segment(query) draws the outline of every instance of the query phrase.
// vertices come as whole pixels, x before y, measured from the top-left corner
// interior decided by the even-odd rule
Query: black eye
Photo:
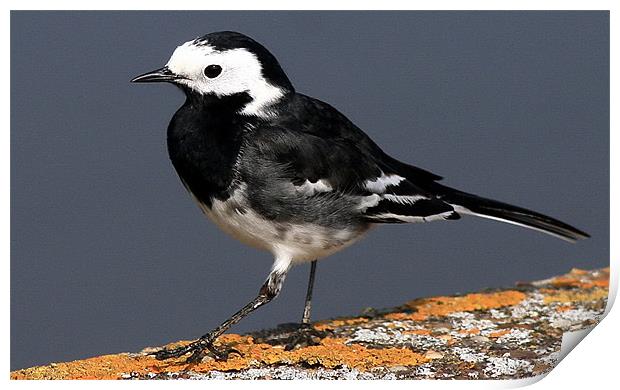
[[[222,70],[221,66],[217,65],[209,65],[204,69],[204,73],[206,77],[210,78],[214,78],[218,76],[222,71]]]

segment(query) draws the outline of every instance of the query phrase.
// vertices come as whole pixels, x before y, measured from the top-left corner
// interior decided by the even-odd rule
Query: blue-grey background
[[[277,57],[299,91],[332,103],[393,155],[444,176],[448,185],[531,208],[563,220],[591,233],[593,238],[575,245],[514,226],[470,217],[456,222],[387,226],[372,231],[364,241],[319,263],[315,292],[314,319],[357,313],[363,308],[393,306],[415,297],[463,292],[553,276],[574,267],[593,268],[609,264],[609,14],[605,12],[12,12],[11,27],[11,368],[131,350],[195,337],[211,329],[254,296],[269,271],[271,256],[236,242],[217,229],[200,212],[182,186],[166,156],[165,131],[170,118],[183,101],[182,93],[170,85],[130,85],[131,77],[163,65],[177,45],[204,33],[225,29],[244,32],[266,45]],[[293,269],[279,298],[232,329],[237,333],[299,320],[309,266]]]

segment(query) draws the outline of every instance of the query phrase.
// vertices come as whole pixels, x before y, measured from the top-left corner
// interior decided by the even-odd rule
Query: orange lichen
[[[498,331],[492,332],[488,335],[488,336],[492,338],[498,338],[500,337],[511,333],[511,329],[506,329]]]
[[[335,329],[342,327],[342,326],[355,325],[368,322],[368,318],[362,317],[356,317],[358,318],[338,319],[316,323],[314,326],[315,329],[321,331]]]
[[[405,334],[409,334],[424,335],[431,335],[432,332],[430,330],[424,329],[416,329],[412,330],[406,330],[401,333]]]
[[[384,318],[396,320],[409,320],[420,321],[424,320],[430,316],[444,316],[455,312],[479,310],[486,310],[508,306],[512,306],[517,304],[527,297],[521,291],[508,290],[491,293],[474,293],[456,297],[451,297],[443,296],[413,300],[404,305],[404,309],[415,310],[411,313],[404,313],[400,312],[387,314]]]
[[[11,373],[11,379],[32,379],[36,380],[55,379],[116,379],[124,372],[130,372],[134,371],[141,372],[145,370],[147,364],[146,360],[153,360],[149,358],[132,358],[125,354],[119,354],[117,355],[106,355],[83,360],[65,363],[59,363],[52,365],[28,368],[16,371]]]
[[[406,348],[398,348],[370,349],[358,344],[345,345],[345,339],[324,338],[319,346],[312,346],[289,352],[285,360],[293,364],[303,362],[310,365],[319,365],[326,368],[333,368],[345,365],[349,367],[356,368],[360,370],[366,370],[376,367],[407,366],[413,366],[421,364],[429,360],[425,357]]]
[[[588,289],[596,287],[605,288],[609,288],[609,268],[605,268],[598,271],[595,275],[584,270],[573,268],[569,273],[552,279],[551,284],[556,287],[576,287],[582,289]]]
[[[390,313],[385,315],[384,318],[391,320],[405,320],[422,321],[426,319],[427,317],[426,315],[414,312],[415,313],[396,312],[394,313]]]
[[[546,304],[554,302],[560,302],[564,303],[592,301],[608,297],[608,289],[594,288],[596,289],[576,290],[578,291],[568,290],[555,290],[547,291],[543,299]]]
[[[564,305],[566,306],[561,306],[556,309],[559,312],[564,312],[573,309],[573,306],[569,305]]]
[[[583,289],[589,289],[595,287],[609,287],[609,280],[596,280],[582,281],[571,278],[560,277],[553,280],[552,284],[557,287],[577,287]]]
[[[12,379],[118,379],[124,373],[135,373],[139,374],[174,372],[189,370],[196,372],[243,370],[252,367],[280,364],[301,364],[331,368],[345,366],[363,371],[374,367],[413,366],[424,363],[429,360],[422,355],[405,348],[370,349],[358,344],[346,345],[344,339],[332,338],[328,337],[322,340],[320,345],[307,347],[291,351],[265,344],[254,344],[253,338],[236,335],[226,335],[221,338],[234,348],[241,354],[231,354],[227,361],[217,361],[210,359],[200,363],[187,365],[183,358],[157,362],[153,357],[141,355],[131,356],[127,354],[109,355],[66,363],[59,363],[47,366],[35,367],[16,371],[10,374]],[[174,343],[166,347],[177,346],[181,343]]]
[[[480,329],[476,328],[473,328],[469,329],[465,329],[459,330],[460,335],[461,334],[465,334],[474,335],[480,334]]]

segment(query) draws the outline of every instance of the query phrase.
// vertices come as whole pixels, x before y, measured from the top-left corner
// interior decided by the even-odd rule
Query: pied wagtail
[[[169,156],[183,184],[207,216],[223,230],[243,242],[272,253],[275,259],[270,272],[257,297],[214,330],[186,346],[154,353],[156,358],[165,359],[191,353],[189,361],[199,360],[206,351],[218,358],[226,358],[226,351],[218,351],[213,345],[217,337],[248,314],[276,297],[291,266],[311,261],[311,271],[302,323],[308,325],[316,261],[349,246],[362,237],[371,227],[382,224],[454,220],[470,215],[502,221],[537,230],[570,241],[586,238],[587,234],[565,223],[533,211],[456,190],[438,183],[442,177],[390,157],[359,128],[337,110],[325,102],[297,93],[276,59],[263,45],[240,33],[227,31],[208,34],[178,46],[165,66],[134,78],[133,82],[169,82],[180,88],[186,94],[186,101],[174,115],[166,131]]]

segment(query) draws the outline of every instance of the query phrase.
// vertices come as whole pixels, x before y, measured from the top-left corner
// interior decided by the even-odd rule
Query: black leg
[[[311,266],[304,308],[301,324],[295,332],[288,337],[285,343],[285,350],[291,350],[297,347],[302,347],[314,345],[318,345],[321,339],[327,335],[327,332],[318,331],[311,326],[310,323],[311,308],[313,287],[315,278],[317,260],[311,261]]]
[[[310,323],[311,306],[312,295],[315,276],[317,259],[311,262],[311,266],[309,280],[307,290],[303,314],[301,323],[305,325]]]
[[[152,353],[157,360],[162,360],[179,357],[188,353],[192,352],[192,355],[188,358],[188,362],[195,362],[200,360],[203,356],[205,350],[211,352],[217,359],[226,359],[228,353],[219,351],[212,345],[217,338],[231,327],[256,309],[273,300],[280,292],[286,273],[272,271],[267,280],[260,289],[258,296],[238,311],[216,328],[188,345],[170,350],[164,349]]]

